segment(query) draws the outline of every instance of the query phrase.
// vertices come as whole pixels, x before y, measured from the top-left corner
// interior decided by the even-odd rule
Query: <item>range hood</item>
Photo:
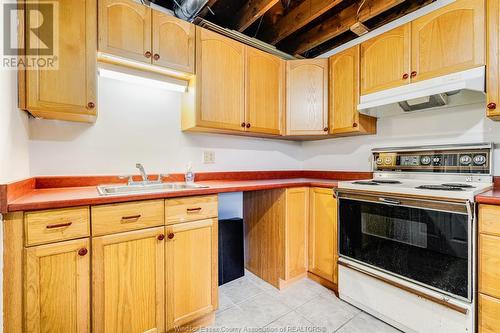
[[[363,114],[379,118],[416,111],[441,109],[484,102],[486,101],[485,94],[485,66],[480,67],[435,78],[387,90],[366,95],[360,97],[360,103],[358,107],[359,112]]]

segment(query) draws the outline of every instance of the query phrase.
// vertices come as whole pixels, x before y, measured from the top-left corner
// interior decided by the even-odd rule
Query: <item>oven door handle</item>
[[[381,197],[379,198],[379,202],[386,204],[393,205],[401,205],[401,201],[396,200],[392,199],[389,199]]]

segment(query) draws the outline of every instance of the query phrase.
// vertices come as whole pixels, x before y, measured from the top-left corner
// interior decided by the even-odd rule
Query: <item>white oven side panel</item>
[[[341,299],[365,311],[399,329],[405,332],[432,333],[474,333],[474,304],[466,304],[469,309],[467,316],[463,314],[400,289],[352,269],[339,265],[339,294]]]

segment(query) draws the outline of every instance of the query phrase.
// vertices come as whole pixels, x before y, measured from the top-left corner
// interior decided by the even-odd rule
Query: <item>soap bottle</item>
[[[192,170],[192,165],[190,161],[187,166],[187,169],[185,175],[185,182],[188,183],[193,183],[194,181],[195,175],[193,171]]]

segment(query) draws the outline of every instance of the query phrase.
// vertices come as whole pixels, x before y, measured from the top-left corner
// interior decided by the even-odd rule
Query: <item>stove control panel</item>
[[[468,148],[458,149],[454,147],[451,149],[435,149],[437,150],[428,149],[405,151],[377,151],[373,153],[374,163],[374,171],[393,171],[416,172],[451,173],[490,174],[490,167],[491,147],[487,147],[483,148],[481,146]]]

